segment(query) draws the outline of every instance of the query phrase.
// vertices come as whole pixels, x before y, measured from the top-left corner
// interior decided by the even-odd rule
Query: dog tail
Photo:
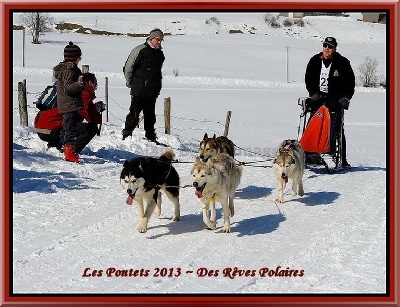
[[[236,165],[235,168],[236,176],[237,180],[235,189],[239,186],[241,179],[243,171],[243,166],[241,165]]]
[[[171,163],[171,161],[175,159],[175,153],[171,150],[169,150],[164,153],[164,154],[160,156],[159,161],[170,163]]]

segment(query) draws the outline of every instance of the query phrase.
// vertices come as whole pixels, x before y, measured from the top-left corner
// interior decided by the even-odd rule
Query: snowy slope
[[[297,138],[300,109],[296,100],[306,94],[303,78],[308,59],[320,49],[323,36],[335,35],[339,42],[339,51],[349,58],[356,73],[367,55],[379,60],[378,75],[385,75],[385,26],[360,23],[354,18],[308,17],[305,28],[271,30],[263,22],[263,14],[167,14],[119,15],[86,13],[55,15],[58,19],[108,31],[145,33],[157,26],[170,31],[163,44],[166,57],[162,92],[157,103],[157,131],[160,141],[167,143],[182,163],[174,164],[181,178],[182,186],[189,185],[189,174],[204,132],[222,134],[227,110],[232,111],[229,137],[236,143],[239,161],[261,161],[256,165],[264,167],[245,166],[243,177],[235,198],[235,215],[231,220],[232,234],[221,234],[222,210],[217,206],[217,230],[204,230],[200,203],[191,187],[181,188],[181,222],[171,222],[172,205],[165,196],[161,218],[151,218],[147,234],[136,232],[137,209],[125,204],[126,196],[119,184],[119,176],[124,160],[140,155],[159,156],[166,148],[146,142],[142,128],[135,130],[132,138],[122,141],[120,135],[129,102],[129,91],[125,86],[122,67],[131,49],[144,39],[122,36],[100,36],[53,32],[45,35],[41,45],[26,44],[26,67],[21,67],[21,32],[13,31],[13,89],[22,79],[27,79],[30,127],[19,127],[17,93],[13,92],[13,202],[12,213],[13,293],[53,293],[200,294],[310,294],[381,294],[386,292],[386,217],[387,213],[386,176],[386,91],[381,88],[371,89],[357,88],[346,116],[349,161],[353,166],[352,171],[328,176],[322,169],[307,169],[304,178],[305,196],[291,198],[287,190],[284,204],[276,204],[277,188],[271,165],[271,158],[282,139]],[[109,77],[109,121],[103,125],[101,135],[95,138],[82,153],[83,164],[66,163],[55,149],[48,150],[35,134],[31,124],[36,113],[33,103],[37,94],[51,81],[52,67],[61,60],[63,47],[71,40],[83,50],[82,64],[88,64],[99,80],[98,98],[104,100],[104,78]],[[165,135],[163,125],[163,97],[172,97],[172,135]],[[256,34],[227,35],[228,28],[257,28]],[[218,34],[205,21],[214,15],[219,19]],[[277,277],[279,271],[299,270],[300,276]],[[286,83],[285,53],[289,45],[289,83]],[[118,276],[123,270],[130,272],[139,276]],[[243,270],[243,276],[233,276],[237,270]],[[179,77],[173,75],[173,69],[179,69]]]

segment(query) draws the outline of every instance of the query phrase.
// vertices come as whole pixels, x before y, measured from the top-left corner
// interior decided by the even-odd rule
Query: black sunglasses
[[[323,46],[324,48],[333,49],[334,49],[334,46],[330,44],[326,43],[324,43]]]

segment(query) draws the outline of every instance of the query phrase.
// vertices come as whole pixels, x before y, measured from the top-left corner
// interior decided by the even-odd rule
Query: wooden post
[[[108,103],[109,99],[107,98],[109,98],[108,89],[108,77],[105,77],[105,96],[106,112],[106,122],[108,122],[109,118],[109,110]]]
[[[82,73],[88,73],[89,71],[89,65],[82,65]]]
[[[18,85],[18,94],[19,108],[20,120],[20,124],[24,127],[28,126],[28,120],[27,105],[26,86],[26,79],[24,79],[24,82],[19,82]]]
[[[164,99],[164,114],[165,130],[165,134],[167,134],[169,135],[171,131],[170,120],[171,99],[170,97],[169,97],[168,97]]]
[[[227,137],[229,129],[229,127],[231,116],[231,111],[228,111],[227,114],[226,121],[225,125],[224,136]]]

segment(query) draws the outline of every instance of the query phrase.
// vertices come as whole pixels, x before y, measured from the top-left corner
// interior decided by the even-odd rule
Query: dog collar
[[[217,195],[215,192],[213,196],[209,198],[209,201],[211,201],[215,202],[216,200]]]

